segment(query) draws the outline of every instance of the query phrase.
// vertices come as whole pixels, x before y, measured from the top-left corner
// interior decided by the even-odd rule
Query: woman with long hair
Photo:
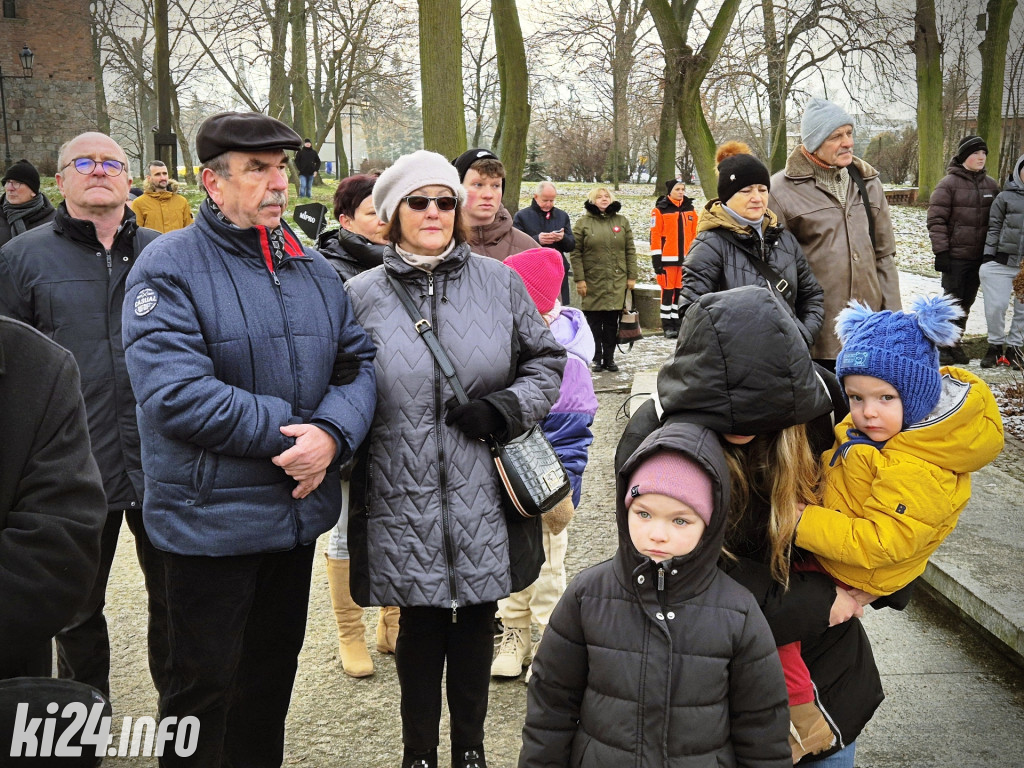
[[[795,551],[792,545],[800,504],[817,497],[818,464],[815,458],[832,445],[832,429],[847,409],[834,375],[812,362],[800,328],[788,310],[765,287],[747,286],[700,296],[684,314],[674,357],[661,368],[655,397],[638,408],[628,424],[616,452],[616,467],[628,458],[643,439],[660,424],[675,421],[703,424],[721,435],[729,464],[732,501],[721,566],[755,595],[779,645],[799,640],[818,695],[816,708],[827,721],[829,731],[823,751],[805,756],[802,762],[841,767],[853,767],[854,741],[884,697],[867,636],[857,618],[864,612],[857,598],[822,573],[790,570]],[[873,604],[903,607],[909,594],[903,591]],[[796,762],[805,752],[791,740]]]

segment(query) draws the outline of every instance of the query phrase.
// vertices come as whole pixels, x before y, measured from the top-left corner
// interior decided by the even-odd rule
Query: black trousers
[[[162,553],[153,546],[144,527],[141,508],[108,513],[101,536],[100,567],[89,596],[67,627],[56,636],[59,677],[89,684],[109,696],[110,651],[107,624],[104,616],[105,594],[123,518],[135,537],[136,552],[143,574],[148,596],[148,648],[150,669],[158,694],[162,693],[165,684],[168,649],[165,586]]]
[[[306,625],[314,544],[283,552],[227,557],[188,556],[165,553],[170,651],[168,685],[160,707],[161,718],[196,716],[200,723],[197,751],[189,757],[180,757],[168,749],[160,759],[160,766],[260,768],[279,768],[283,762],[285,722]]]
[[[961,329],[965,329],[968,316],[977,296],[980,285],[979,273],[981,261],[977,260],[949,259],[949,269],[941,273],[941,285],[944,292],[956,298],[964,312],[964,317],[956,321]]]
[[[457,621],[453,623],[451,609],[402,606],[396,649],[396,667],[401,690],[401,710],[404,746],[418,753],[438,747],[442,705],[441,696],[442,677],[447,662],[446,690],[450,719],[451,742],[454,747],[468,748],[483,744],[493,650],[493,621],[498,605],[493,602],[457,608]]]
[[[595,363],[605,365],[614,362],[615,344],[618,322],[621,315],[621,310],[584,311],[585,316],[592,331],[595,341]]]

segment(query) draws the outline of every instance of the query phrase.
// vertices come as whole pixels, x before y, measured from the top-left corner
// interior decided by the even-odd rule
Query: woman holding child
[[[822,765],[853,766],[853,742],[884,697],[866,633],[856,618],[864,613],[856,598],[820,572],[790,572],[791,545],[799,518],[798,506],[813,497],[818,475],[817,455],[832,445],[832,427],[848,411],[834,377],[812,363],[800,328],[786,309],[763,287],[749,286],[702,296],[685,313],[674,358],[659,372],[657,397],[639,408],[628,424],[617,450],[616,467],[622,466],[644,438],[662,424],[682,422],[704,425],[720,435],[728,464],[732,491],[722,567],[751,592],[764,613],[777,644],[803,640],[803,656],[817,689],[817,702],[790,715],[803,743],[790,740],[794,762],[807,753],[807,763],[825,757]],[[910,596],[904,592],[883,599],[888,606],[903,607]]]

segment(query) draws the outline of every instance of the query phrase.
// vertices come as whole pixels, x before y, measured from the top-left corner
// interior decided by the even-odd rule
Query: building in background
[[[3,90],[7,129],[7,143],[13,160],[25,158],[38,168],[42,175],[53,175],[56,170],[57,152],[64,141],[86,130],[95,129],[97,118],[93,51],[90,29],[90,0],[0,0],[0,69],[3,75]],[[19,54],[27,45],[34,54],[32,76],[26,79]],[[0,145],[0,159],[7,147]]]

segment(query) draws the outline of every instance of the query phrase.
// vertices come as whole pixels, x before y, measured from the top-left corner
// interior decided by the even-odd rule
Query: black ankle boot
[[[423,752],[415,752],[406,747],[403,754],[402,768],[437,768],[438,764],[436,748]]]
[[[487,768],[483,746],[482,744],[469,748],[463,748],[452,745],[452,768]]]

